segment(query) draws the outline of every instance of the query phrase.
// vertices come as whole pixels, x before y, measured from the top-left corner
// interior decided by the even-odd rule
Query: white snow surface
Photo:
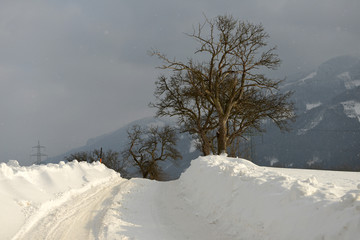
[[[207,156],[193,160],[189,169],[177,180],[169,182],[160,182],[143,179],[124,179],[118,174],[99,163],[90,163],[77,162],[21,167],[14,161],[0,164],[0,196],[1,224],[0,239],[147,239],[217,239],[278,240],[357,239],[360,235],[360,173],[260,167],[246,160],[221,156]]]
[[[349,72],[344,72],[336,76],[340,79],[343,80],[345,85],[346,89],[352,89],[357,87],[360,86],[360,80],[354,79],[352,79]]]
[[[343,105],[345,114],[349,117],[352,118],[357,118],[359,121],[360,123],[360,103],[356,101],[348,101],[340,103]]]
[[[305,77],[299,80],[296,80],[296,81],[284,84],[282,87],[287,87],[291,86],[295,84],[300,85],[305,84],[305,81],[307,81],[314,78],[315,76],[316,78],[317,72],[313,72],[309,74]]]
[[[306,77],[299,80],[299,82],[303,82],[303,84],[306,80],[313,79],[317,74],[317,72],[313,72],[311,73],[307,76]]]
[[[306,133],[308,131],[314,128],[322,121],[324,117],[325,109],[324,109],[318,113],[317,116],[314,117],[312,121],[306,124],[303,128],[298,130],[297,133],[297,135],[302,135]]]
[[[72,202],[74,197],[81,195],[103,184],[107,185],[112,181],[119,179],[119,174],[107,168],[103,165],[99,163],[88,164],[88,163],[74,161],[69,163],[60,162],[59,164],[35,165],[28,167],[21,167],[16,160],[12,160],[7,163],[0,163],[0,210],[1,214],[0,221],[1,228],[0,235],[0,239],[9,239],[16,234],[23,237],[19,239],[43,239],[41,238],[31,238],[25,237],[27,230],[33,227],[37,227],[37,222],[64,204]]]
[[[322,105],[322,103],[321,102],[318,102],[314,103],[310,103],[306,104],[306,110],[308,111],[312,109],[316,108]]]

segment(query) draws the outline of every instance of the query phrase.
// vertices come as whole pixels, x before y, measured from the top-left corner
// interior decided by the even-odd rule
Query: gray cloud
[[[147,107],[148,102],[152,100],[155,79],[161,72],[154,68],[161,63],[156,59],[148,56],[147,51],[155,47],[168,55],[184,59],[192,54],[196,45],[192,40],[185,36],[184,32],[192,32],[192,26],[203,21],[203,14],[210,18],[223,14],[231,14],[237,18],[264,24],[266,31],[270,34],[272,43],[277,45],[279,54],[283,61],[281,74],[287,75],[300,70],[309,69],[334,56],[346,54],[360,55],[360,19],[359,15],[360,5],[359,0],[321,0],[317,1],[303,0],[281,0],[269,1],[263,0],[193,1],[155,0],[151,1],[139,0],[135,1],[115,0],[78,0],[74,1],[58,0],[29,0],[15,1],[7,0],[2,2],[0,10],[0,160],[17,159],[23,164],[31,162],[29,155],[39,139],[48,149],[47,153],[52,156],[86,143],[87,139],[116,129],[132,120],[153,114],[154,110]]]

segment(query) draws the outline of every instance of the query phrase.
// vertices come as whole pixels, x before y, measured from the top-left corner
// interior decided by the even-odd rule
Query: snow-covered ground
[[[66,164],[62,161],[60,164],[36,165],[28,167],[22,167],[18,165],[17,161],[11,161],[6,164],[0,163],[0,213],[1,211],[0,224],[1,228],[0,235],[0,239],[9,239],[16,234],[15,238],[24,239],[43,239],[41,238],[29,238],[25,237],[29,229],[38,227],[38,223],[44,218],[66,205],[72,205],[75,198],[85,196],[90,194],[109,185],[113,182],[118,182],[120,178],[118,174],[99,163],[90,164],[86,163],[79,163],[75,161]],[[49,223],[52,228],[54,223]],[[45,232],[49,229],[41,229]]]
[[[246,160],[228,158],[224,156],[208,156],[193,160],[190,168],[177,180],[169,182],[159,182],[142,179],[123,180],[118,174],[99,163],[90,164],[74,162],[39,166],[21,167],[15,161],[0,164],[0,227],[0,239],[181,239],[245,239],[249,240],[272,239],[280,240],[313,239],[348,239],[357,240],[360,235],[360,173],[271,168],[257,166]]]

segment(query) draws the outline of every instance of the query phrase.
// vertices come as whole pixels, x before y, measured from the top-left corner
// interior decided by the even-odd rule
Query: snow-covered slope
[[[259,165],[269,166],[274,162],[279,166],[303,168],[314,168],[338,170],[355,170],[360,171],[360,84],[360,59],[347,56],[343,56],[331,59],[318,67],[315,72],[309,72],[303,75],[292,78],[283,87],[284,91],[290,90],[295,91],[292,100],[296,104],[297,114],[297,119],[290,127],[292,131],[288,133],[282,133],[272,125],[267,126],[267,132],[263,136],[252,139],[254,156],[252,156],[252,160]]]
[[[159,182],[142,179],[124,180],[117,174],[98,163],[92,164],[72,162],[40,166],[20,167],[14,162],[0,164],[0,183],[1,239],[69,239],[190,239],[222,239],[275,240],[301,239],[305,240],[332,239],[356,240],[360,234],[360,177],[359,173],[345,172],[268,168],[258,166],[246,160],[230,158],[223,156],[208,156],[193,160],[190,167],[178,180],[169,182]]]
[[[183,194],[196,206],[196,212],[210,223],[216,225],[220,230],[229,235],[231,239],[274,239],[278,240],[297,239],[357,239],[360,233],[360,175],[355,173],[349,173],[270,168],[259,167],[248,161],[240,159],[234,159],[216,156],[201,158],[193,162],[193,166],[180,178]]]

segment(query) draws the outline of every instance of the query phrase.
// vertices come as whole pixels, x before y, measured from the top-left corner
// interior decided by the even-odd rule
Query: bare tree
[[[169,159],[176,160],[181,158],[180,154],[175,147],[177,139],[175,130],[168,126],[166,126],[160,129],[159,127],[151,127],[148,129],[143,129],[138,125],[134,125],[128,132],[128,136],[129,142],[128,146],[122,153],[124,159],[132,162],[134,166],[138,167],[143,177],[143,178],[147,178],[159,180],[161,177],[161,170],[158,164],[159,161],[164,161]]]
[[[119,159],[119,157],[120,153],[112,150],[110,149],[106,151],[107,152],[101,154],[101,152],[99,149],[95,149],[95,150],[87,152],[86,151],[78,152],[71,154],[70,155],[65,157],[66,162],[67,161],[71,161],[76,160],[80,162],[81,161],[92,162],[99,161],[101,157],[102,159],[102,163],[107,167],[116,171],[120,173],[122,177],[127,177],[128,174],[126,170],[126,163],[123,159]]]
[[[70,161],[76,160],[80,162],[83,161],[88,162],[90,159],[90,154],[88,152],[84,151],[80,152],[78,152],[70,154],[69,156],[65,156],[65,161],[72,162]]]
[[[217,126],[213,116],[215,112],[215,108],[193,90],[192,86],[188,83],[188,79],[190,76],[178,72],[168,79],[161,75],[156,83],[156,90],[155,95],[160,101],[156,103],[150,103],[150,106],[158,108],[157,116],[177,116],[178,123],[182,128],[182,132],[188,132],[200,140],[201,145],[200,147],[204,155],[208,155],[215,150],[213,147],[214,136],[209,133]]]
[[[122,177],[127,177],[128,174],[126,170],[126,163],[123,159],[119,159],[119,157],[120,153],[109,149],[104,153],[102,153],[99,149],[95,149],[92,153],[91,161],[99,161],[101,157],[102,163],[109,168],[114,170],[120,173]]]
[[[185,131],[197,135],[203,145],[203,151],[205,155],[209,153],[208,149],[212,150],[216,148],[218,154],[226,152],[228,147],[233,143],[236,138],[241,136],[252,127],[261,131],[261,120],[268,118],[272,119],[280,129],[286,129],[288,120],[294,118],[293,104],[287,101],[292,93],[280,93],[278,87],[282,80],[273,80],[266,77],[261,71],[266,69],[275,70],[280,64],[280,60],[275,52],[276,47],[266,48],[269,36],[264,30],[263,26],[237,20],[230,16],[219,16],[212,20],[206,19],[204,24],[199,25],[189,36],[199,43],[199,47],[194,54],[200,54],[203,61],[196,61],[190,58],[186,63],[169,58],[157,51],[153,51],[152,55],[158,56],[164,63],[160,68],[172,70],[172,78],[159,77],[155,94],[158,102],[149,104],[158,109],[157,116],[177,116],[184,127]],[[208,34],[203,33],[207,26]],[[210,146],[206,146],[209,142]]]

